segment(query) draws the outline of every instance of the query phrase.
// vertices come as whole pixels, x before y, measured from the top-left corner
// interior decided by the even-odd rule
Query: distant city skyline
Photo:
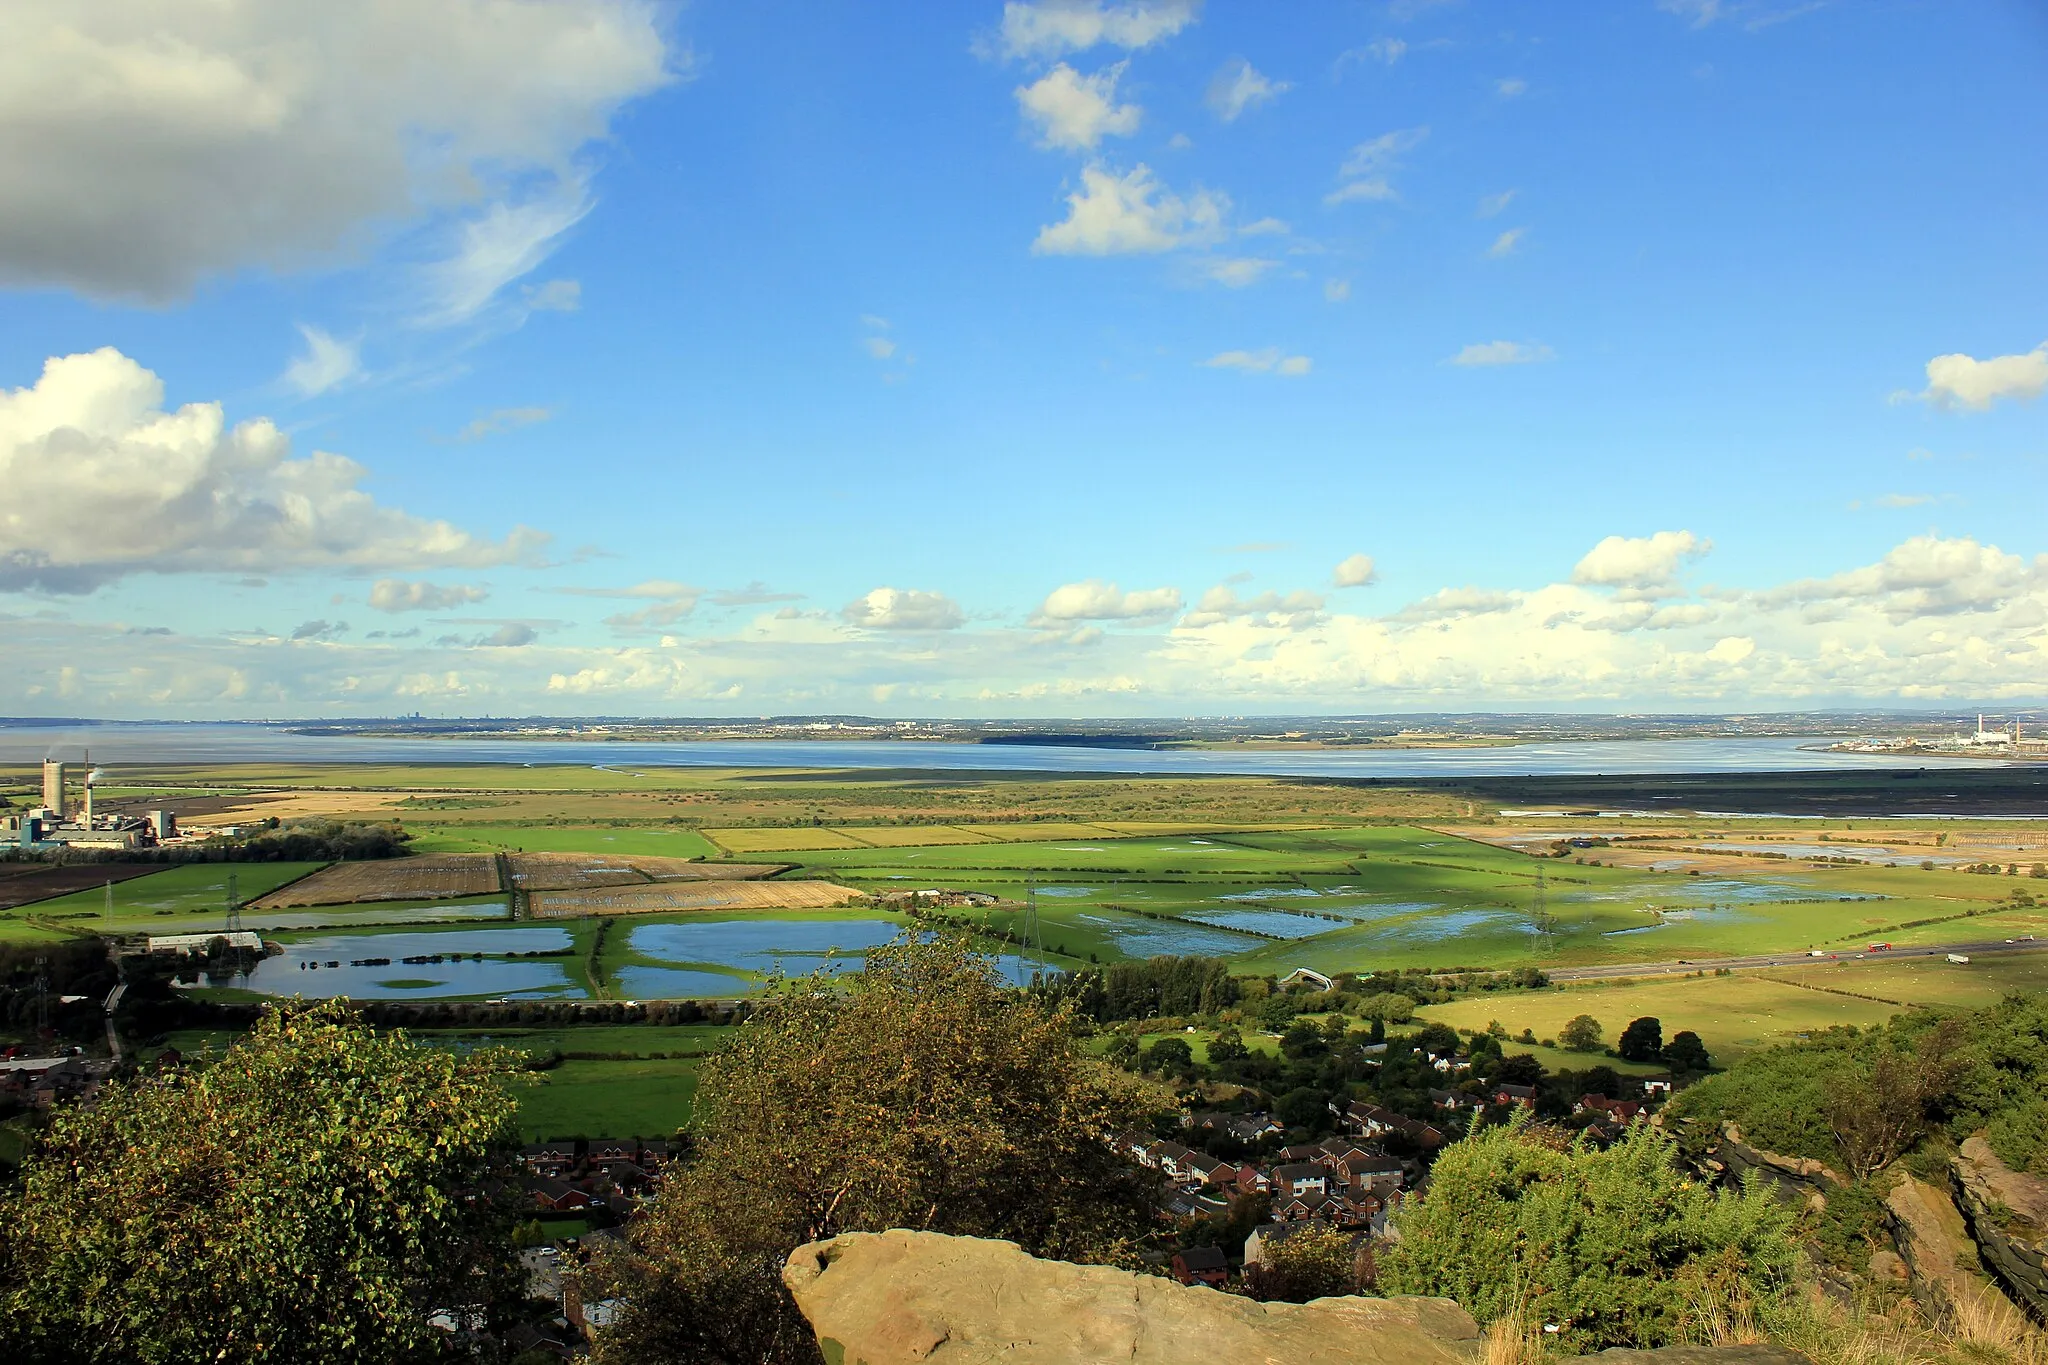
[[[437,0],[364,10],[263,1],[222,8],[22,0],[0,24],[0,715],[201,718],[439,715],[1123,716],[2026,707],[2048,704],[2048,196],[2033,149],[2048,144],[2048,11],[2022,1],[1630,0],[1546,10],[1475,0],[1272,7],[1218,0],[1058,0],[896,5]]]

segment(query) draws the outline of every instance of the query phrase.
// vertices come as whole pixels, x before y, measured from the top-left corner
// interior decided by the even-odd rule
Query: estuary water
[[[701,741],[510,740],[309,735],[262,723],[110,723],[80,726],[0,724],[0,763],[27,764],[52,756],[75,760],[89,747],[96,764],[153,763],[485,763],[594,766],[629,771],[650,767],[908,769],[975,771],[1389,778],[1979,768],[1998,761],[1915,755],[1911,757],[1826,752],[1827,737],[1751,737],[1546,741],[1473,749],[1162,750],[904,741]]]

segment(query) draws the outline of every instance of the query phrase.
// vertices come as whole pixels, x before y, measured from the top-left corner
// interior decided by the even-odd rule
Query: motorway
[[[1659,962],[1577,967],[1542,968],[1553,982],[1679,975],[1715,970],[1814,965],[1823,962],[1877,961],[1905,958],[1943,957],[1952,953],[1974,958],[2015,952],[2048,951],[2048,941],[2023,939],[2016,941],[1997,940],[1933,945],[1913,945],[1890,948],[1875,953],[1851,949],[1827,950],[1820,958],[1805,952]]]

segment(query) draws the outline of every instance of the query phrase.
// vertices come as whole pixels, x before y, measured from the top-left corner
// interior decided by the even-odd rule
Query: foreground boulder
[[[1946,1193],[1909,1175],[1901,1175],[1884,1200],[1893,1237],[1911,1273],[1916,1292],[1931,1307],[1970,1304],[1986,1299],[1997,1305],[2006,1298],[1989,1277],[1961,1213]]]
[[[1122,1270],[1036,1259],[1007,1242],[898,1230],[851,1234],[797,1248],[785,1265],[784,1280],[816,1334],[828,1365],[949,1365],[1000,1360],[1006,1365],[1056,1365],[1100,1361],[1154,1365],[1471,1365],[1481,1354],[1481,1331],[1466,1312],[1447,1299],[1338,1297],[1305,1304],[1267,1303]],[[1804,1359],[1775,1347],[1696,1352],[1611,1352],[1606,1360],[1681,1365],[1694,1360],[1722,1365],[1784,1365]]]
[[[1986,1267],[2037,1319],[2048,1323],[2048,1181],[2009,1169],[1979,1134],[1965,1140],[1951,1167],[1955,1198]]]

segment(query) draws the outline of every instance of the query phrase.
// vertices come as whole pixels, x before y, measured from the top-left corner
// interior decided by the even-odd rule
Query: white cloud
[[[469,585],[437,585],[431,582],[384,578],[374,582],[367,603],[374,609],[389,613],[423,610],[445,610],[482,602],[490,596],[486,588]]]
[[[1879,563],[1825,579],[1801,581],[1758,596],[1771,604],[1849,602],[1873,607],[1892,619],[1930,618],[2003,609],[2015,601],[2048,594],[2048,554],[2030,561],[1966,537],[1949,539],[1928,535],[1909,539],[1893,549]],[[2048,614],[2036,613],[2032,624],[2037,628],[2048,625]],[[2048,653],[2048,632],[2039,632],[2040,646]]]
[[[1497,259],[1503,258],[1512,254],[1517,250],[1520,242],[1526,233],[1526,228],[1518,227],[1501,232],[1488,249],[1488,256]]]
[[[303,396],[310,397],[325,393],[341,386],[361,373],[357,343],[340,340],[313,326],[300,324],[298,329],[306,345],[306,352],[289,363],[283,375],[284,382]]]
[[[1961,353],[1938,356],[1926,363],[1928,387],[1920,396],[1936,407],[1986,411],[1999,400],[2031,401],[2048,389],[2048,341],[2029,352],[1979,360]]]
[[[1377,580],[1376,564],[1371,556],[1361,553],[1349,556],[1337,564],[1333,572],[1333,585],[1339,588],[1369,586]]]
[[[1260,73],[1243,57],[1229,59],[1216,74],[1209,85],[1205,100],[1212,113],[1223,122],[1233,122],[1248,110],[1272,101],[1291,88],[1291,82],[1273,80]]]
[[[1496,93],[1502,98],[1510,99],[1518,97],[1527,91],[1527,82],[1520,78],[1510,77],[1498,80],[1495,84]]]
[[[964,624],[964,614],[956,602],[940,592],[879,587],[844,607],[842,616],[852,626],[876,630],[953,630]]]
[[[1369,59],[1391,66],[1398,62],[1410,48],[1404,40],[1392,37],[1381,37],[1359,48],[1347,51],[1340,59],[1340,63],[1346,58]]]
[[[1357,201],[1389,201],[1399,198],[1391,183],[1391,174],[1400,167],[1402,157],[1426,139],[1429,129],[1425,126],[1389,132],[1354,147],[1339,169],[1339,186],[1325,197],[1325,203],[1331,205]]]
[[[1205,592],[1193,611],[1182,620],[1183,628],[1198,628],[1234,620],[1247,620],[1269,628],[1302,629],[1319,621],[1324,599],[1313,592],[1298,590],[1284,595],[1269,591],[1250,598],[1240,598],[1228,584],[1220,584]]]
[[[1479,202],[1476,216],[1482,218],[1494,217],[1505,210],[1512,202],[1518,193],[1517,189],[1510,189],[1499,193],[1485,196]]]
[[[1229,201],[1224,195],[1199,190],[1185,200],[1163,187],[1143,163],[1121,177],[1096,164],[1082,169],[1082,188],[1068,196],[1069,215],[1062,222],[1042,227],[1031,249],[1037,254],[1104,255],[1165,252],[1180,246],[1215,241],[1221,234],[1221,222]]]
[[[1308,374],[1313,367],[1309,357],[1298,355],[1285,355],[1278,348],[1268,347],[1257,351],[1233,350],[1222,352],[1201,363],[1206,367],[1232,369],[1247,373],[1270,373],[1290,377],[1297,377]]]
[[[552,181],[542,194],[519,203],[497,202],[456,226],[448,255],[422,271],[424,302],[418,321],[431,327],[463,323],[481,313],[505,286],[535,269],[554,251],[559,239],[594,207],[594,200],[580,175]],[[580,286],[570,298],[580,299]]]
[[[1632,589],[1660,589],[1672,583],[1681,564],[1709,553],[1713,542],[1696,536],[1688,530],[1658,532],[1648,537],[1609,536],[1602,540],[1576,564],[1573,575],[1574,583]]]
[[[496,409],[487,414],[474,419],[458,431],[453,439],[459,443],[469,443],[496,434],[547,421],[553,416],[552,410],[544,407],[530,406]]]
[[[0,145],[0,280],[71,287],[97,297],[178,298],[204,277],[252,266],[283,268],[336,261],[388,228],[478,202],[551,202],[541,186],[577,183],[576,158],[605,132],[616,107],[671,80],[672,64],[654,7],[639,0],[424,0],[364,7],[256,0],[233,4],[77,5],[64,0],[15,0],[0,9],[0,125],[16,131]],[[490,274],[479,260],[453,272],[479,282]],[[469,293],[446,281],[439,308]],[[527,241],[545,240],[536,223],[526,223]],[[512,185],[535,191],[514,201]]]
[[[1236,232],[1240,236],[1286,235],[1290,230],[1289,225],[1283,220],[1269,216],[1239,227]]]
[[[1042,628],[1052,624],[1110,620],[1161,620],[1178,611],[1183,603],[1179,589],[1170,587],[1124,592],[1115,584],[1098,578],[1064,585],[1052,591],[1031,618],[1031,624]]]
[[[521,296],[525,307],[531,312],[573,312],[581,309],[581,283],[575,279],[559,278],[536,285],[522,287]]]
[[[871,336],[863,340],[862,347],[870,357],[877,360],[887,360],[895,354],[897,347],[893,340],[882,336]]]
[[[320,451],[295,460],[289,439],[265,418],[228,428],[219,403],[194,403],[166,412],[159,377],[112,348],[49,360],[37,385],[0,394],[0,559],[0,587],[79,592],[136,572],[268,573],[307,569],[369,570],[498,564],[534,558],[548,537],[521,527],[503,542],[485,541],[444,521],[428,521],[378,503],[358,486],[367,471],[344,456]]]
[[[1326,302],[1335,303],[1345,302],[1351,297],[1352,285],[1350,280],[1333,278],[1326,281],[1323,288],[1323,295]]]
[[[1037,125],[1043,146],[1091,152],[1105,136],[1128,136],[1136,132],[1142,119],[1142,109],[1134,103],[1116,104],[1115,87],[1126,66],[1121,62],[1085,78],[1062,62],[1034,83],[1016,88],[1015,95],[1026,118]]]
[[[1279,263],[1273,259],[1254,257],[1228,257],[1211,259],[1200,264],[1200,271],[1209,279],[1230,288],[1242,288],[1256,283]]]
[[[1549,345],[1520,343],[1508,341],[1469,344],[1446,363],[1466,367],[1479,367],[1541,363],[1556,360],[1556,353]]]
[[[1003,9],[1001,44],[1007,56],[1049,58],[1106,44],[1128,50],[1142,49],[1173,36],[1198,19],[1200,0],[1135,0],[1121,5],[1100,0],[1040,0],[1036,3],[1008,0]]]

